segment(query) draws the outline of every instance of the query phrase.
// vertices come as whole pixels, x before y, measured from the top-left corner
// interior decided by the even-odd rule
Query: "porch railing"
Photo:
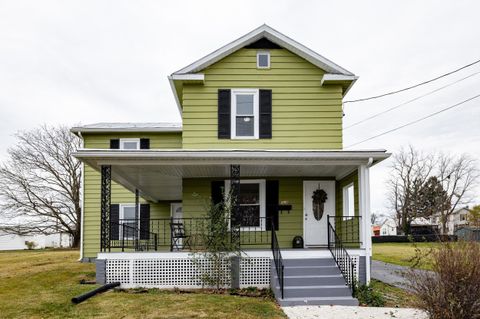
[[[148,231],[134,225],[138,225],[138,219],[137,221],[133,219],[127,222],[121,221],[117,222],[110,222],[110,232],[109,250],[113,248],[120,248],[122,252],[126,249],[133,249],[136,251],[148,251],[152,250],[156,251],[158,247],[158,237],[157,233]]]
[[[187,218],[159,218],[146,220],[124,219],[120,219],[118,223],[111,223],[111,228],[118,228],[118,239],[111,239],[111,248],[133,249],[138,250],[142,250],[148,247],[150,251],[155,244],[155,249],[174,250],[190,250],[201,244],[200,239],[203,232],[208,232],[210,220],[204,217],[195,217]],[[263,246],[267,249],[271,243],[271,218],[265,217],[256,217],[247,219],[241,221],[240,230],[240,245],[244,247],[253,246]],[[153,240],[149,239],[147,246],[144,238],[142,239],[140,235],[145,233],[152,234],[150,238],[156,238]],[[136,223],[138,226],[137,231],[132,235],[133,230]],[[179,227],[184,234],[179,235]],[[122,227],[126,227],[126,231],[122,231]],[[126,233],[126,237],[121,235]]]
[[[341,241],[343,245],[349,248],[359,248],[362,243],[362,239],[360,235],[360,231],[362,216],[327,216],[328,222],[334,229],[338,237]]]
[[[352,295],[355,295],[356,283],[356,279],[355,264],[352,258],[348,253],[344,244],[342,240],[338,235],[336,230],[328,217],[328,247],[348,286],[351,289]]]
[[[276,233],[273,222],[272,220],[271,242],[271,248],[274,262],[278,280],[280,290],[281,294],[281,298],[284,299],[284,266],[280,248],[276,234]]]

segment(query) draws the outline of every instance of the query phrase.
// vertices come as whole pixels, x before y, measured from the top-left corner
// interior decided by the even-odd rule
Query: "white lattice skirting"
[[[177,258],[149,258],[127,259],[106,259],[106,283],[120,282],[123,288],[133,288],[137,287],[154,288],[202,288],[201,273],[207,273],[211,268],[210,262],[206,259],[197,259],[193,262],[192,258],[181,257]],[[260,288],[268,288],[270,284],[270,277],[271,261],[269,257],[243,257],[240,262],[239,280],[240,288],[252,287],[253,286]],[[231,274],[231,263],[228,260],[221,265],[223,274]],[[225,276],[224,287],[230,287],[231,276]]]

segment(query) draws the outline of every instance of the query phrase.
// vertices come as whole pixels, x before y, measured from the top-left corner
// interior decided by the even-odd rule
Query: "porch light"
[[[281,213],[283,213],[283,211],[287,211],[287,213],[291,213],[290,212],[292,208],[292,205],[287,201],[281,201],[279,206],[278,204],[278,211]]]

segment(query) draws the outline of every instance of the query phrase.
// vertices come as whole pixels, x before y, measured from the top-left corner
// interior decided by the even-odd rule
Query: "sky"
[[[326,57],[360,77],[344,100],[349,100],[376,95],[406,87],[435,77],[480,59],[480,2],[476,1],[259,1],[45,1],[0,1],[0,156],[0,160],[5,160],[7,148],[15,142],[14,132],[31,129],[42,124],[71,126],[105,121],[112,122],[179,122],[180,118],[167,78],[170,74],[265,23]],[[348,146],[480,94],[480,63],[453,75],[414,90],[371,101],[345,104],[344,127],[389,108],[426,94],[428,95],[395,110],[344,131],[344,147]],[[425,152],[440,151],[456,155],[464,153],[480,158],[480,98],[416,124],[354,146],[348,149],[385,149],[394,153],[410,144]],[[385,181],[389,174],[390,161],[385,161],[371,169],[372,212],[379,214],[388,213],[385,188]],[[428,93],[445,85],[449,86],[434,93]]]

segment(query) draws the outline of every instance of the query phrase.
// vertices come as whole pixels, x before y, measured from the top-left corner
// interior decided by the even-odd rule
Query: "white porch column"
[[[366,274],[366,283],[369,284],[370,280],[370,262],[372,253],[371,234],[370,209],[370,190],[369,173],[369,169],[368,165],[360,165],[358,173],[359,181],[359,210],[362,221],[361,224],[362,226],[360,231],[360,235],[362,239],[362,246],[365,250]]]

